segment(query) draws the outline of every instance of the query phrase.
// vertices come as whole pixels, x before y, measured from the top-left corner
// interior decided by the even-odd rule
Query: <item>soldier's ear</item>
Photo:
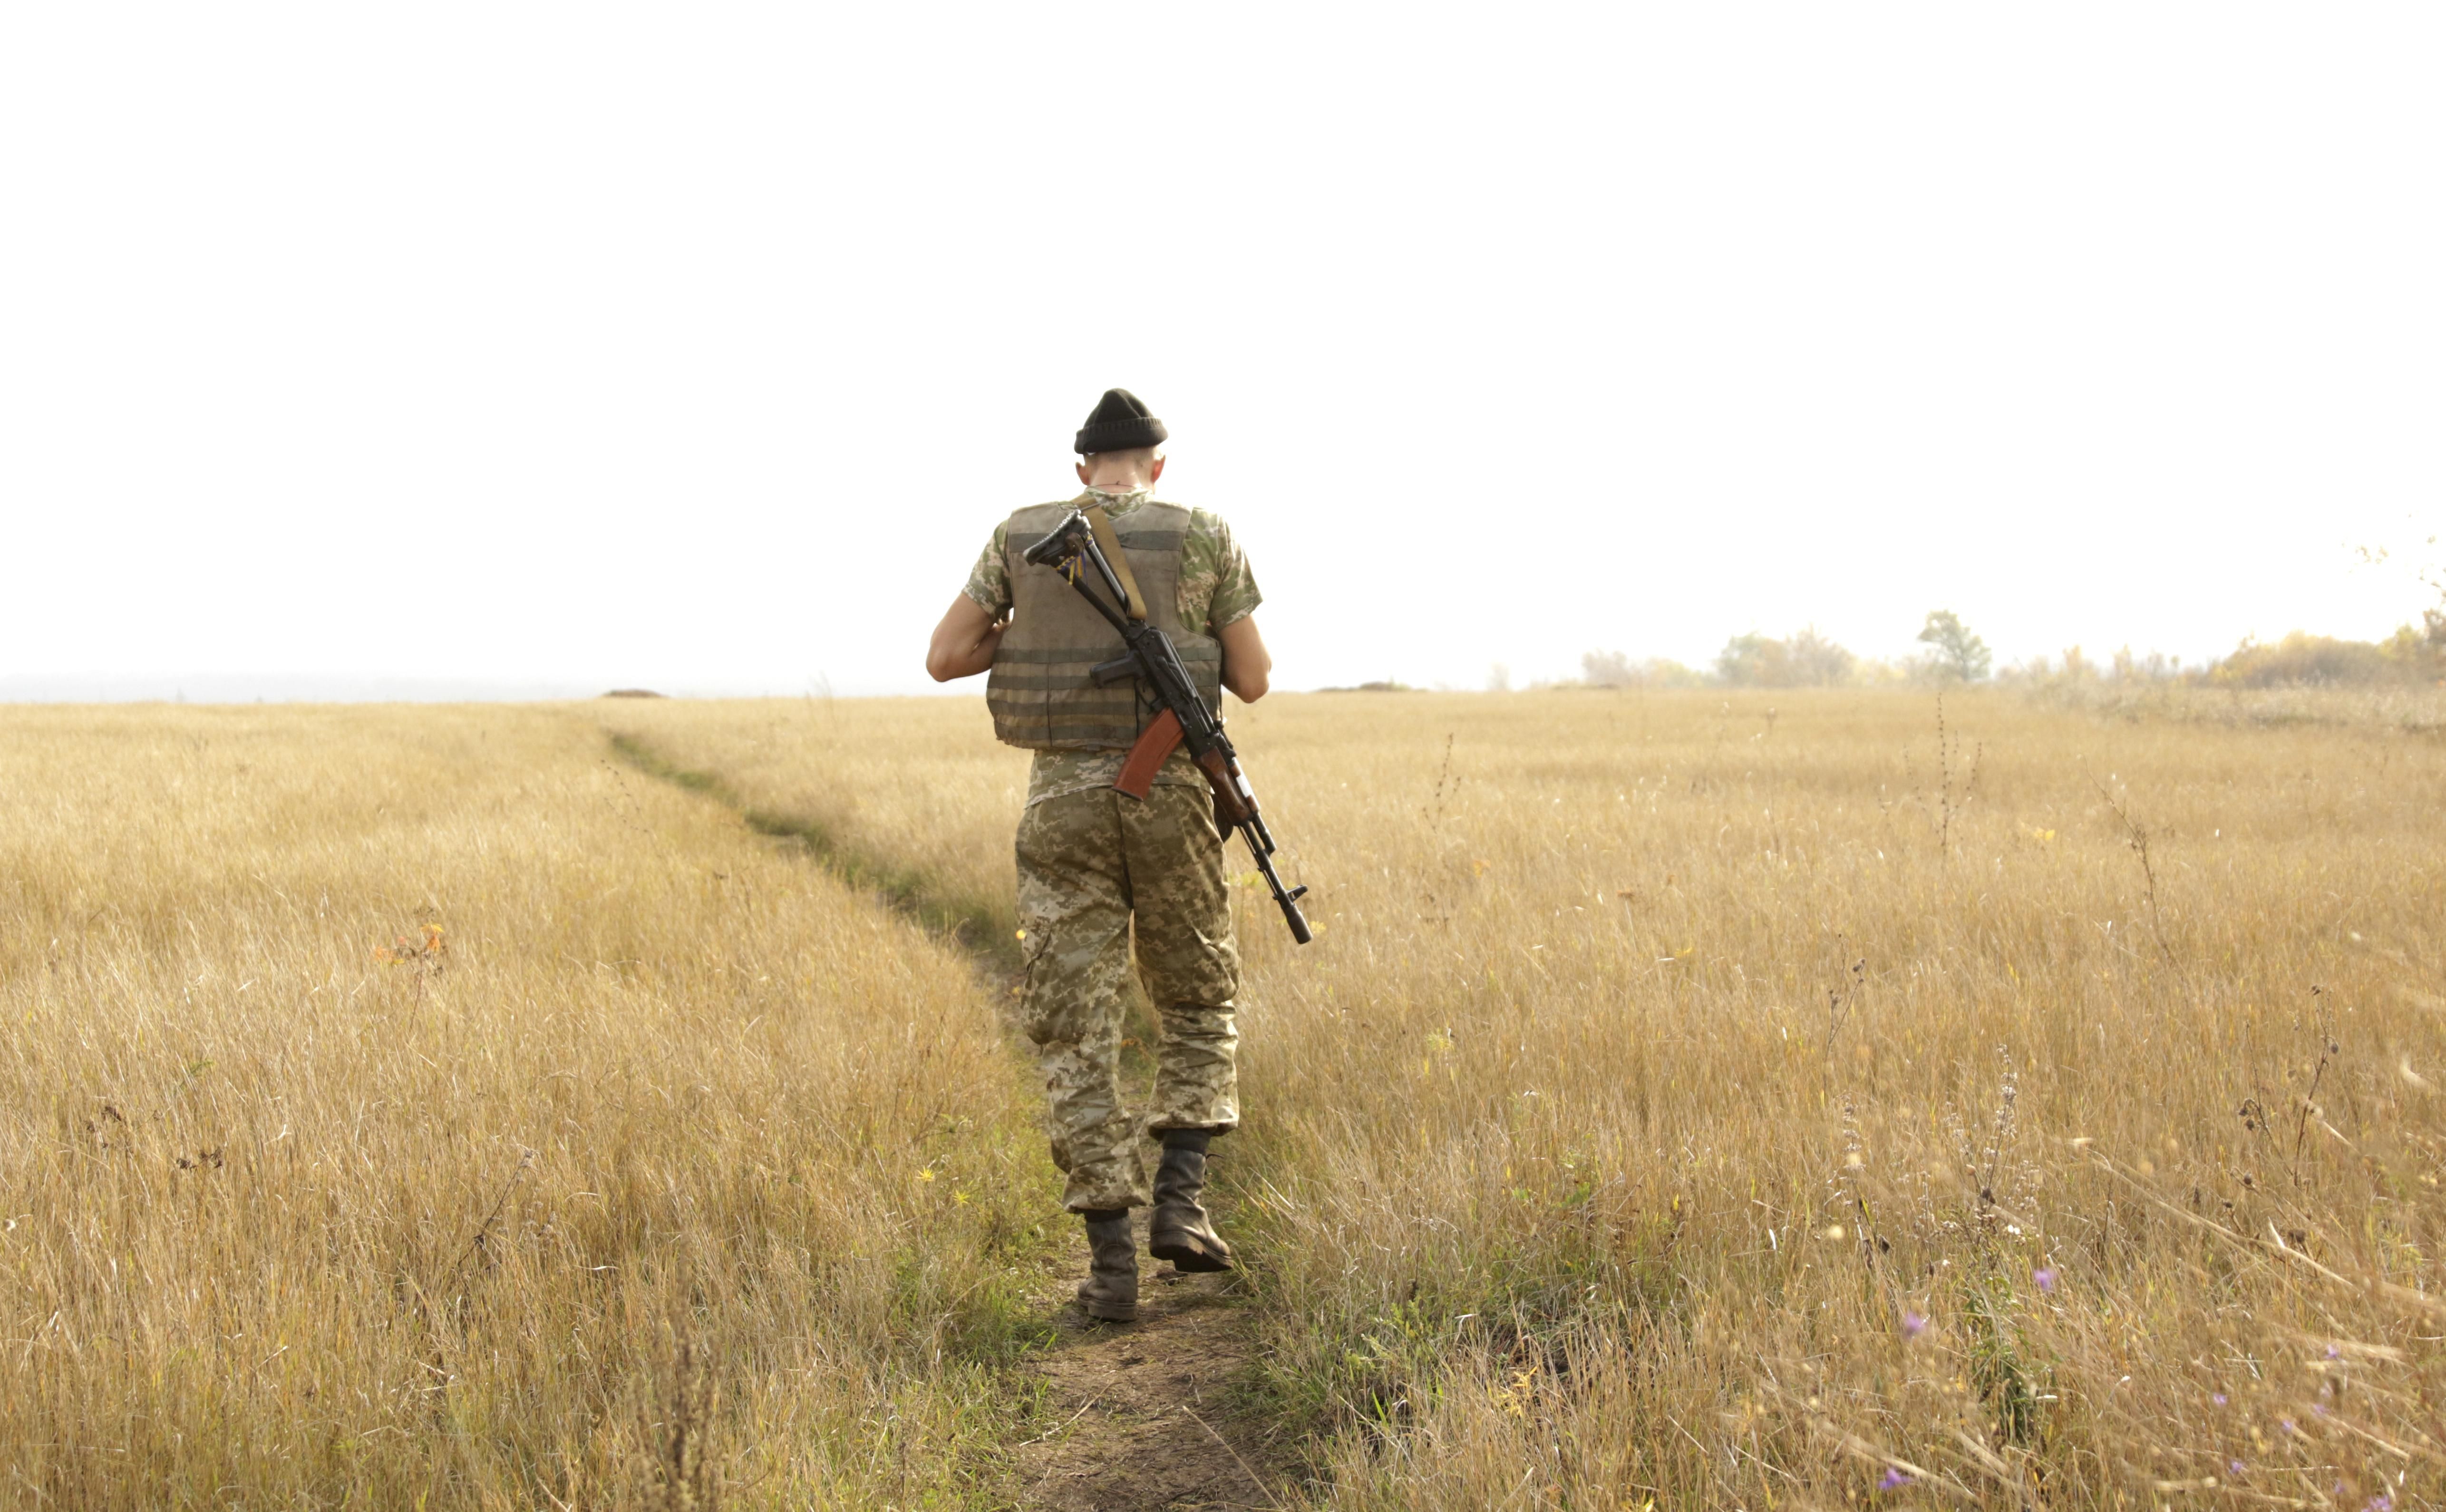
[[[1148,472],[1147,479],[1150,485],[1159,481],[1163,473],[1168,459],[1160,454],[1154,458]]]
[[[1082,485],[1089,483],[1091,476],[1089,464],[1086,461],[1082,460],[1076,464],[1075,469]]]

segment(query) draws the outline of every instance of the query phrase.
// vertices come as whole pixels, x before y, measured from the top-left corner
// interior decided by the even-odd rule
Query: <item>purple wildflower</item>
[[[2243,1461],[2233,1460],[2229,1463],[2229,1472],[2238,1477],[2246,1472],[2246,1466]]]
[[[2366,1505],[2365,1512],[2392,1512],[2393,1503],[2390,1496],[2381,1493],[2371,1500]]]
[[[2280,1426],[2284,1431],[2289,1434],[2298,1434],[2300,1430],[2292,1419],[2288,1418],[2281,1418]]]
[[[2034,1271],[2033,1279],[2041,1292],[2051,1294],[2056,1288],[2059,1277],[2059,1270],[2054,1267],[2044,1267]]]
[[[2220,1392],[2214,1392],[2211,1397],[2212,1403],[2220,1408],[2229,1404],[2227,1394]]]
[[[1916,1338],[1924,1332],[1929,1325],[1929,1319],[1915,1311],[1907,1310],[1902,1319],[1902,1330],[1907,1338]]]
[[[1891,1491],[1905,1487],[1912,1484],[1912,1478],[1895,1467],[1888,1466],[1877,1487],[1881,1490]]]

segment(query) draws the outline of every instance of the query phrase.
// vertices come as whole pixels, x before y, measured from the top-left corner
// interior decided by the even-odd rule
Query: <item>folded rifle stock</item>
[[[1099,542],[1111,535],[1099,508],[1095,519],[1077,509],[1024,554],[1029,563],[1062,570],[1077,591],[1121,634],[1128,653],[1095,668],[1090,675],[1100,687],[1135,678],[1158,705],[1158,712],[1129,751],[1116,788],[1136,799],[1147,799],[1158,770],[1176,750],[1185,746],[1212,786],[1218,829],[1241,834],[1296,943],[1309,943],[1313,933],[1297,905],[1308,887],[1286,889],[1271,860],[1276,845],[1220,719],[1206,704],[1166,633],[1144,619],[1134,588]],[[1110,598],[1094,591],[1099,582]]]

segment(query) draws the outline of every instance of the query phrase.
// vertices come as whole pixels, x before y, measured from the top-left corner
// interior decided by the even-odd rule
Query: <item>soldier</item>
[[[1168,430],[1132,393],[1107,390],[1073,442],[1084,493],[1066,502],[1022,508],[994,531],[967,585],[934,631],[926,666],[938,682],[991,671],[987,696],[999,739],[1035,752],[1016,848],[1025,974],[1020,1001],[1026,1031],[1040,1050],[1053,1161],[1067,1174],[1064,1206],[1084,1217],[1093,1265],[1077,1296],[1091,1317],[1123,1322],[1135,1318],[1138,1274],[1128,1209],[1149,1202],[1136,1121],[1123,1108],[1116,1064],[1134,932],[1138,973],[1163,1022],[1157,1078],[1143,1127],[1162,1143],[1149,1226],[1150,1252],[1187,1272],[1227,1271],[1232,1258],[1200,1205],[1210,1140],[1237,1126],[1234,1000],[1239,967],[1210,786],[1184,748],[1166,762],[1144,802],[1114,790],[1126,751],[1157,710],[1133,680],[1098,688],[1088,670],[1124,654],[1123,642],[1055,569],[1025,564],[1022,554],[1077,507],[1108,516],[1151,621],[1169,634],[1211,708],[1224,687],[1248,703],[1264,695],[1271,664],[1251,614],[1261,599],[1245,558],[1215,514],[1154,501]]]

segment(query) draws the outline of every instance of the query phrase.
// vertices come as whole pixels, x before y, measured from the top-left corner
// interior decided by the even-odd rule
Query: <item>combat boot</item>
[[[1181,1272],[1222,1272],[1233,1268],[1230,1248],[1214,1231],[1200,1200],[1204,1183],[1206,1160],[1213,1130],[1197,1128],[1162,1130],[1163,1154],[1153,1185],[1154,1206],[1150,1223],[1150,1250],[1157,1257],[1169,1260]]]
[[[1082,1215],[1091,1247],[1090,1277],[1079,1285],[1076,1296],[1088,1316],[1107,1321],[1130,1322],[1136,1319],[1138,1281],[1137,1254],[1128,1209],[1086,1212]]]

